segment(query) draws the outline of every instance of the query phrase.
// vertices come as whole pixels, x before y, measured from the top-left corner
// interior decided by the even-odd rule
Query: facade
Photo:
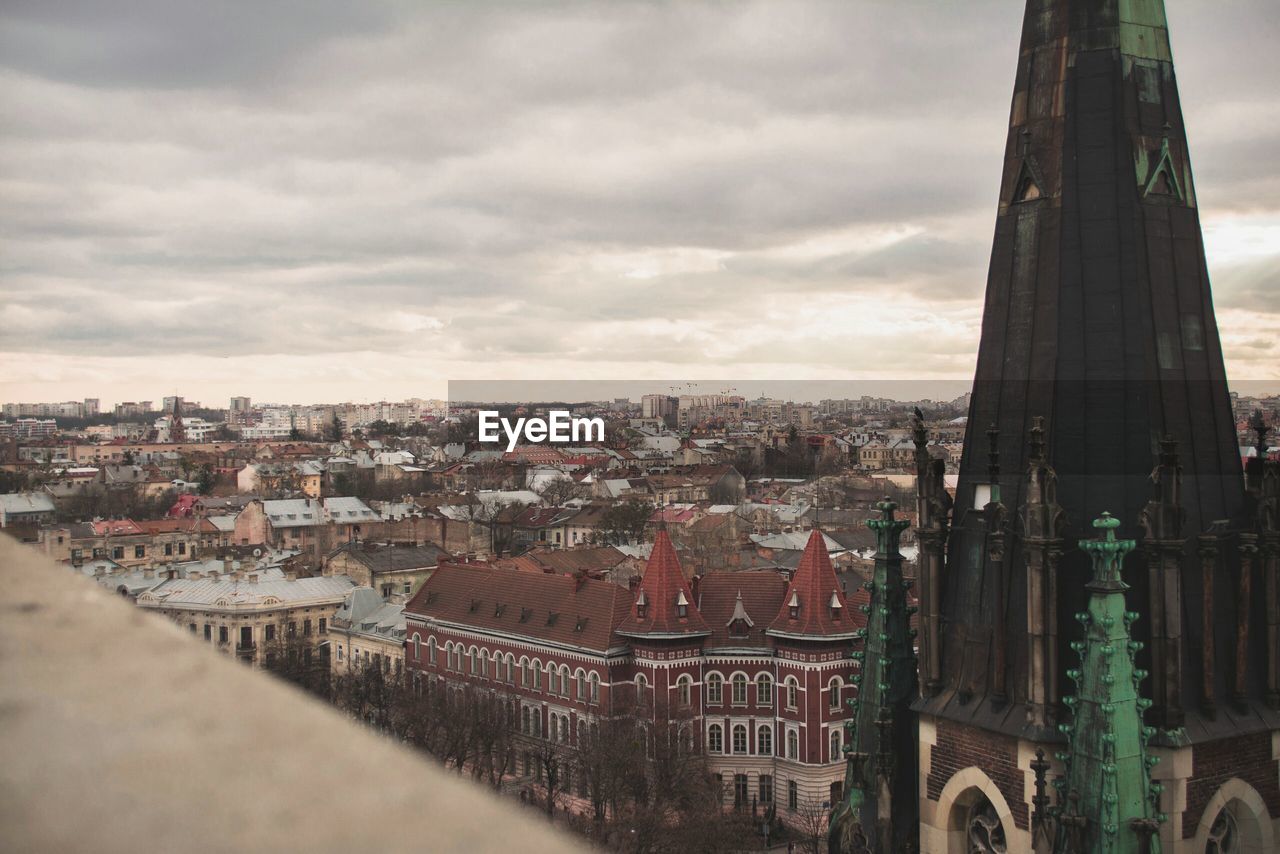
[[[406,607],[406,662],[414,676],[441,684],[502,691],[517,698],[528,721],[521,729],[531,739],[553,736],[573,749],[593,722],[623,714],[638,717],[652,734],[674,726],[690,749],[705,751],[722,782],[726,805],[776,807],[780,818],[796,820],[806,811],[828,809],[844,785],[843,728],[857,664],[848,654],[849,643],[866,618],[848,602],[820,538],[813,537],[792,580],[773,570],[712,574],[688,584],[666,531],[661,531],[639,584],[633,589],[584,577],[539,574],[474,565],[442,565]]]
[[[435,570],[441,561],[449,557],[449,553],[434,545],[397,545],[366,542],[343,543],[325,558],[323,570],[325,575],[344,575],[353,579],[357,584],[371,588],[384,599],[402,602],[408,599]]]
[[[329,660],[336,676],[370,666],[398,679],[404,674],[405,635],[405,619],[402,605],[389,603],[372,588],[365,586],[353,588],[334,615],[328,627]]]
[[[303,648],[304,657],[328,655],[329,628],[337,611],[355,585],[345,576],[263,580],[257,572],[236,572],[216,579],[192,578],[171,578],[137,596],[137,605],[163,614],[197,637],[228,653],[232,652],[249,663],[265,663],[295,643]]]

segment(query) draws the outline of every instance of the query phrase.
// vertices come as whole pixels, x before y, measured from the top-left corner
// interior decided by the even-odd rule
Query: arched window
[[[592,672],[589,677],[589,698],[590,703],[595,704],[599,702],[600,698],[600,681],[597,673]]]
[[[769,674],[762,673],[757,678],[756,684],[757,690],[757,705],[764,706],[771,706],[773,703],[773,681]]]
[[[841,708],[841,697],[842,681],[839,676],[835,676],[828,682],[829,702],[829,710],[834,713],[839,712]]]
[[[577,745],[580,747],[584,746],[586,738],[586,725],[583,719],[579,718],[577,722]]]
[[[413,657],[415,661],[420,661],[421,655],[421,644],[419,635],[415,634],[413,640]]]
[[[757,754],[763,756],[769,756],[773,754],[772,735],[772,730],[770,726],[766,725],[759,725],[757,732]]]
[[[743,724],[738,724],[733,726],[732,731],[732,743],[733,753],[738,754],[744,754],[748,753],[748,748],[747,727]]]
[[[747,705],[747,692],[748,680],[745,674],[741,673],[737,673],[732,676],[731,683],[731,698],[733,706]]]
[[[587,701],[586,674],[580,667],[576,672],[575,676],[576,686],[576,697],[581,702]]]
[[[569,720],[567,715],[562,715],[560,718],[560,740],[563,742],[568,743],[569,739]]]
[[[790,676],[785,680],[786,698],[787,709],[794,710],[798,708],[798,692],[799,688],[798,681],[794,676]]]
[[[713,704],[719,704],[723,702],[723,677],[718,673],[712,673],[707,678],[707,702]]]
[[[554,694],[559,694],[558,677],[559,672],[551,662],[546,665],[547,693]]]
[[[522,707],[521,724],[521,731],[526,735],[531,733],[531,715],[529,707]]]
[[[841,749],[842,740],[840,727],[831,727],[829,734],[829,761],[836,762],[842,760]]]
[[[531,684],[531,672],[528,658],[522,657],[520,661],[520,683],[521,687],[528,688]]]
[[[684,674],[677,679],[678,699],[681,706],[688,706],[691,704],[692,696],[692,679],[688,674]]]
[[[437,645],[434,636],[428,639],[428,657],[430,665],[435,666],[437,663]]]
[[[531,713],[532,735],[535,737],[542,737],[542,724],[541,711],[537,709],[533,709]]]
[[[536,659],[531,663],[532,677],[532,688],[539,691],[542,689],[542,674],[541,663]]]
[[[641,705],[647,704],[648,700],[648,684],[647,679],[644,674],[640,673],[635,676],[636,696],[636,702]]]
[[[566,698],[570,697],[571,687],[571,680],[570,671],[567,665],[562,665],[560,672],[560,695]]]
[[[799,760],[798,737],[798,732],[795,730],[788,730],[786,736],[787,754],[786,758],[792,760]]]
[[[559,734],[559,728],[558,723],[559,715],[553,712],[549,716],[549,739],[553,741],[558,740]]]
[[[515,671],[516,667],[514,655],[509,653],[506,657],[506,682],[513,685],[515,682]]]
[[[717,724],[712,724],[708,730],[708,753],[723,753],[723,733],[721,725]]]

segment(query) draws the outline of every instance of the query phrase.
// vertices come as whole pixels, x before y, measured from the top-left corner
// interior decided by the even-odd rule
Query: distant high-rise
[[[1280,666],[1280,533],[1280,471],[1257,465],[1243,475],[1203,250],[1195,191],[1162,0],[1027,0],[977,365],[958,487],[953,509],[926,454],[920,456],[920,620],[921,846],[924,851],[1030,851],[1037,818],[1050,822],[1049,798],[1036,805],[1037,784],[1063,773],[1065,705],[1080,627],[1074,616],[1087,608],[1090,561],[1078,542],[1091,536],[1090,521],[1109,511],[1138,546],[1123,562],[1140,690],[1155,703],[1146,715],[1165,822],[1158,829],[1165,851],[1205,852],[1208,838],[1233,831],[1241,851],[1280,839]],[[1038,781],[1032,765],[1037,748],[1050,758]],[[1133,843],[1141,831],[1125,826],[1117,837]]]

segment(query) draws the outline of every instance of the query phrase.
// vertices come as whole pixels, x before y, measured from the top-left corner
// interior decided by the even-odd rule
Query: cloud
[[[52,3],[18,0],[0,14],[0,247],[0,396],[26,399],[94,395],[147,398],[178,386],[194,398],[241,392],[277,398],[327,386],[300,381],[299,371],[327,378],[330,397],[401,394],[460,375],[553,376],[592,372],[783,376],[972,375],[1021,14],[997,0],[864,2],[367,3],[309,0],[226,5],[182,0]],[[1248,0],[1224,17],[1206,4],[1178,4],[1170,15],[1230,369],[1247,375],[1276,376],[1267,342],[1280,312],[1270,284],[1278,259],[1264,248],[1277,215],[1280,103],[1267,83],[1280,73],[1270,3]]]

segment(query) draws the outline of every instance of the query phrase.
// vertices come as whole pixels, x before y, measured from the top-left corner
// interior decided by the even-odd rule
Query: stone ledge
[[[0,534],[0,806],[5,850],[122,852],[157,851],[375,851],[560,852],[586,849],[516,806],[343,718],[335,710],[194,640],[187,634]]]

